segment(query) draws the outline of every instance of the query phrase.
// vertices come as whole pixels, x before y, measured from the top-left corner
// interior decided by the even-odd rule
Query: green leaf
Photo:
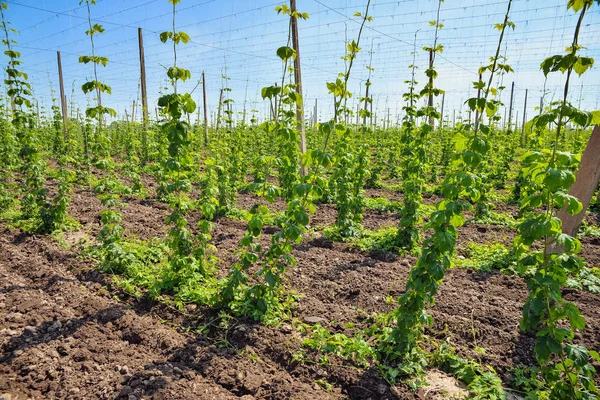
[[[579,310],[575,305],[571,303],[567,303],[565,310],[570,323],[573,329],[582,330],[585,328],[586,322],[585,318],[581,314]]]
[[[592,118],[591,125],[600,125],[600,110],[590,112],[591,116],[592,114]]]
[[[284,61],[285,61],[291,58],[295,58],[296,54],[295,50],[289,47],[285,46],[278,48],[277,51],[277,56],[279,57]]]
[[[580,76],[588,69],[593,66],[594,62],[594,58],[584,57],[578,57],[573,67],[573,70]]]
[[[434,243],[440,252],[448,252],[453,250],[456,240],[454,236],[448,232],[440,231],[435,233],[432,237]]]
[[[588,353],[586,348],[582,346],[573,344],[566,344],[565,347],[565,352],[568,358],[573,361],[576,366],[580,367],[586,365],[588,362]]]

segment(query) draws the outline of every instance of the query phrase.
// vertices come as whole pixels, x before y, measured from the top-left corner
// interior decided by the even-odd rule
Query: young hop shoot
[[[398,300],[398,308],[389,315],[390,322],[394,323],[388,330],[387,335],[379,344],[380,358],[389,363],[394,363],[407,374],[422,373],[426,360],[423,352],[419,345],[424,327],[431,323],[431,318],[426,311],[427,307],[433,305],[435,296],[447,270],[452,267],[452,261],[458,235],[457,228],[463,225],[466,220],[463,213],[472,208],[470,201],[476,201],[479,195],[480,178],[475,174],[489,149],[489,142],[478,133],[480,129],[484,134],[489,128],[476,122],[473,132],[461,144],[455,163],[455,171],[447,174],[441,186],[441,192],[444,198],[436,207],[425,227],[433,230],[433,234],[424,241],[420,256],[410,273],[405,292]],[[489,68],[490,76],[486,96],[480,99],[469,99],[468,104],[473,110],[482,109],[498,110],[496,100],[487,101],[487,96],[494,75],[500,67],[497,62],[505,29],[513,24],[508,20],[512,0],[509,0],[504,22],[496,26],[501,32],[496,53]],[[480,86],[482,81],[475,84]]]
[[[173,45],[173,65],[166,70],[173,89],[173,93],[162,95],[158,101],[158,105],[165,120],[161,128],[168,141],[168,158],[164,165],[164,173],[170,182],[167,188],[170,202],[169,207],[171,212],[166,221],[171,224],[168,241],[171,252],[169,257],[170,269],[167,280],[172,287],[177,287],[181,284],[193,280],[198,280],[207,274],[207,267],[205,261],[206,247],[211,224],[205,220],[201,220],[199,224],[200,234],[196,241],[188,229],[186,215],[194,205],[187,193],[191,192],[191,184],[188,176],[193,165],[193,159],[190,153],[190,148],[192,129],[186,117],[194,112],[196,105],[189,93],[178,93],[178,81],[185,81],[191,77],[190,71],[177,65],[177,45],[186,44],[191,40],[185,32],[177,31],[175,23],[176,7],[180,0],[168,0],[172,5],[172,30],[160,33],[160,40],[164,43],[171,41]],[[200,243],[200,248],[196,247],[196,242]]]
[[[21,54],[11,46],[18,43],[9,37],[9,33],[18,33],[13,28],[9,28],[3,12],[9,8],[3,1],[0,6],[2,28],[6,37],[1,41],[6,48],[4,54],[10,59],[5,69],[6,75],[4,82],[8,87],[7,94],[11,98],[12,116],[12,123],[20,149],[18,153],[22,163],[21,170],[25,178],[22,190],[24,194],[21,204],[21,211],[24,219],[38,219],[41,208],[45,205],[47,189],[44,188],[44,172],[45,166],[41,158],[39,140],[32,128],[33,124],[32,114],[26,111],[32,107],[31,99],[32,93],[27,74],[19,69],[22,64],[20,58]]]
[[[418,245],[419,237],[418,223],[420,223],[419,210],[422,199],[422,193],[425,180],[425,166],[427,162],[427,152],[425,146],[428,137],[434,129],[433,123],[436,118],[440,118],[440,114],[432,104],[434,96],[438,96],[444,92],[434,87],[434,81],[437,76],[437,72],[434,67],[435,55],[443,51],[443,46],[438,43],[438,31],[444,27],[439,20],[440,10],[443,0],[439,0],[436,21],[431,21],[430,25],[435,27],[435,38],[432,46],[423,48],[430,56],[430,62],[425,74],[428,78],[428,82],[419,94],[415,93],[415,67],[416,49],[413,49],[413,62],[411,66],[411,80],[406,82],[409,86],[409,92],[404,94],[403,97],[407,104],[404,108],[405,114],[402,126],[403,157],[402,162],[403,194],[404,206],[401,211],[397,237],[397,245],[401,248],[411,250]],[[420,98],[428,98],[428,105],[417,110],[415,103]],[[419,117],[426,117],[426,122],[417,128],[415,120]],[[416,46],[416,32],[415,34],[415,48]]]
[[[85,33],[90,37],[91,51],[91,55],[79,56],[79,62],[85,64],[92,63],[94,80],[86,82],[82,85],[82,90],[84,94],[95,92],[96,96],[96,106],[86,108],[86,116],[93,119],[97,118],[97,124],[95,134],[95,156],[108,156],[108,146],[102,134],[102,127],[103,119],[105,115],[116,117],[116,112],[114,109],[102,106],[102,93],[111,94],[111,87],[108,85],[98,80],[98,66],[106,67],[110,59],[106,57],[96,55],[95,43],[94,38],[104,32],[103,26],[99,24],[92,24],[91,13],[91,6],[96,4],[96,0],[81,0],[79,4],[86,4],[88,15],[88,24],[89,28]]]
[[[287,195],[287,206],[282,224],[282,229],[272,236],[269,248],[263,252],[261,247],[255,240],[259,237],[264,223],[265,207],[256,206],[251,210],[252,215],[247,232],[240,244],[243,248],[239,262],[234,265],[225,284],[222,301],[237,313],[249,316],[257,320],[274,321],[285,311],[286,302],[283,296],[282,280],[287,268],[295,266],[296,260],[292,254],[294,243],[300,243],[309,223],[309,214],[316,210],[311,198],[322,195],[322,182],[319,178],[318,171],[331,165],[332,156],[326,152],[329,137],[337,129],[343,129],[337,122],[339,111],[349,94],[346,88],[353,60],[360,49],[358,45],[363,25],[370,17],[358,14],[363,19],[357,40],[348,45],[351,52],[349,67],[344,74],[333,83],[328,83],[328,88],[335,90],[334,106],[335,114],[333,121],[319,125],[319,132],[325,136],[324,148],[312,150],[303,155],[303,165],[312,169],[312,173],[304,183],[297,181],[293,186],[293,191]],[[289,142],[282,156],[292,161],[292,151],[296,166],[293,172],[295,176],[299,175],[298,134],[295,113],[297,103],[302,101],[301,95],[297,93],[295,84],[285,84],[285,77],[288,71],[288,64],[295,55],[295,51],[289,46],[291,38],[291,22],[288,37],[288,46],[279,47],[277,54],[283,63],[283,68],[281,84],[263,88],[261,97],[279,105],[274,110],[274,120],[264,125],[268,133],[272,128],[281,139]],[[258,282],[252,286],[247,285],[248,279],[246,272],[250,267],[260,261],[260,268],[256,275]],[[308,17],[307,13],[292,12],[286,4],[276,8],[277,12],[303,19]],[[273,197],[273,189],[264,185],[266,199]],[[282,181],[282,195],[286,190],[286,185],[292,185],[290,181]],[[290,169],[289,178],[293,174]]]
[[[558,211],[564,208],[569,214],[576,214],[584,211],[578,199],[568,194],[568,189],[574,182],[578,161],[574,155],[560,150],[559,145],[562,134],[568,123],[584,128],[600,122],[600,112],[589,113],[578,109],[568,101],[569,87],[573,72],[580,76],[593,66],[594,59],[580,55],[579,37],[585,14],[596,4],[600,5],[599,0],[569,0],[567,7],[579,16],[571,44],[566,50],[566,54],[549,57],[542,62],[541,68],[545,76],[553,72],[559,72],[565,75],[565,80],[562,100],[551,104],[547,110],[534,118],[532,122],[536,128],[544,129],[550,122],[556,126],[552,149],[528,152],[523,159],[523,174],[530,182],[533,192],[522,201],[522,207],[529,210],[518,228],[518,235],[515,239],[519,272],[526,276],[529,295],[525,303],[520,326],[523,331],[534,331],[536,335],[534,351],[538,362],[537,377],[540,382],[538,392],[547,398],[566,399],[594,399],[599,394],[594,382],[595,370],[591,363],[600,361],[598,353],[573,342],[575,331],[584,329],[586,322],[576,305],[562,298],[562,290],[569,274],[577,275],[583,266],[583,260],[576,254],[582,249],[578,239],[562,232],[562,221],[557,216]]]

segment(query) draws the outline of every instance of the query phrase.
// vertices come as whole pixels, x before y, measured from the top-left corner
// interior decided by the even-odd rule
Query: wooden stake
[[[204,146],[206,147],[208,144],[208,119],[207,106],[206,87],[205,74],[203,70],[202,74],[203,94],[203,100],[204,122]]]
[[[521,146],[524,146],[525,144],[525,133],[526,113],[527,101],[528,93],[528,89],[526,89],[525,94],[524,107],[523,116],[523,120],[521,136],[521,140],[520,142]]]
[[[296,9],[296,0],[290,0],[291,21],[292,39],[292,44],[296,54],[294,61],[294,75],[296,86],[296,90],[300,95],[301,99],[303,99],[301,68],[299,43],[297,19],[295,15]],[[304,111],[303,102],[300,103],[296,102],[296,111],[297,127],[300,135],[299,148],[301,156],[307,151],[307,147],[304,120]],[[303,164],[301,159],[300,162],[300,174],[305,177],[308,173],[308,169]]]
[[[147,141],[148,125],[148,115],[147,92],[146,82],[145,63],[145,57],[144,52],[143,41],[142,28],[138,28],[138,41],[139,45],[140,67],[141,86],[142,106],[142,122],[143,128],[142,133],[143,161],[145,162],[148,158],[148,145]]]
[[[37,127],[39,130],[40,126],[40,113],[39,102],[37,98],[36,100],[37,117]]]
[[[429,68],[432,69],[433,67],[433,50],[429,50]],[[428,99],[428,105],[429,107],[433,107],[433,93],[430,93]],[[433,129],[434,124],[434,120],[433,116],[429,116],[429,126],[430,124]],[[432,76],[430,77],[429,78],[429,86],[431,90],[433,87],[433,76]],[[480,76],[480,81],[481,79],[481,74]]]
[[[582,211],[575,215],[568,214],[565,208],[559,211],[558,216],[562,222],[562,232],[572,236],[576,236],[590,202],[600,181],[600,150],[600,126],[596,125],[589,140],[580,162],[579,169],[576,175],[576,180],[569,190],[569,195],[573,196],[579,199],[583,206]]]
[[[220,123],[220,119],[222,104],[223,93],[223,89],[221,87],[220,91],[218,107],[216,119],[216,123],[215,134],[218,135],[218,132]]]
[[[363,125],[367,126],[366,125],[366,119],[367,115],[366,111],[368,110],[369,90],[370,86],[370,81],[371,80],[367,79],[366,84],[365,105],[364,104],[365,109],[365,113],[363,117]]]
[[[64,90],[62,67],[60,51],[57,51],[57,62],[58,66],[59,82],[61,103],[61,107],[63,119],[63,133],[65,142],[68,141],[68,134],[67,115],[67,111],[66,98]]]
[[[511,129],[512,115],[513,103],[514,85],[514,81],[513,81],[511,86],[511,90],[509,106],[508,126],[509,131]]]
[[[296,91],[300,94],[300,98],[304,99],[302,91],[302,72],[300,68],[300,43],[298,39],[298,19],[294,14],[296,11],[296,0],[290,0],[290,4],[292,31],[292,45],[296,53],[296,58],[294,58],[294,79],[296,82]],[[308,175],[308,169],[302,162],[302,154],[306,153],[306,134],[304,126],[304,102],[300,103],[296,103],[296,120],[298,123],[298,130],[300,134],[300,175],[304,176]]]
[[[479,111],[476,107],[475,116],[475,129],[477,130],[479,123]],[[480,87],[477,91],[477,100],[481,99],[480,98],[481,91]],[[479,82],[483,81],[482,80],[482,74],[479,74]],[[478,101],[477,103],[479,103]],[[483,110],[482,111],[483,113]]]
[[[445,100],[445,93],[443,93],[442,96],[441,111],[440,116],[440,120],[443,127],[444,106]]]

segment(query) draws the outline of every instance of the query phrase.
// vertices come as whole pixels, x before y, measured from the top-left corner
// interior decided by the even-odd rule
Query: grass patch
[[[368,197],[364,199],[365,203],[365,208],[376,211],[387,212],[397,212],[401,210],[403,206],[400,202],[382,197],[372,198]]]
[[[456,265],[462,268],[472,269],[481,272],[503,271],[513,275],[516,271],[516,260],[513,253],[502,244],[480,244],[472,242],[468,244],[466,251],[466,256],[456,256],[454,261]]]

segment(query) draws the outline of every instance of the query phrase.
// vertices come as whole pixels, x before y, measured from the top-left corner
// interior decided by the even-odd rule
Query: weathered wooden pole
[[[528,89],[526,89],[525,93],[524,106],[523,117],[523,121],[522,128],[520,145],[523,146],[525,145],[525,131],[526,115],[527,101],[528,93]]]
[[[36,125],[39,130],[40,127],[40,112],[39,103],[38,99],[36,99],[36,103],[37,117],[37,125]]]
[[[509,130],[511,129],[512,115],[513,104],[514,86],[514,82],[513,80],[511,87],[510,99],[509,104],[508,122],[508,126]]]
[[[59,83],[61,103],[61,108],[63,120],[63,134],[65,142],[69,141],[68,140],[68,135],[67,112],[67,108],[66,99],[64,87],[61,58],[60,51],[57,51],[57,59],[59,79]]]
[[[442,96],[441,111],[440,116],[440,120],[443,127],[444,106],[445,100],[445,93],[443,93]]]
[[[590,139],[582,156],[578,171],[576,175],[576,180],[569,190],[569,195],[576,197],[582,203],[583,207],[582,211],[575,215],[568,214],[565,207],[559,211],[558,216],[562,222],[562,232],[572,236],[577,236],[577,233],[586,211],[600,181],[600,141],[600,126],[596,125],[593,130]]]
[[[477,130],[479,122],[479,118],[480,116],[478,108],[476,106],[475,115],[475,129]],[[477,106],[479,103],[479,101],[481,93],[481,88],[478,88],[477,93]],[[479,77],[479,82],[483,81],[482,80],[482,75],[480,72]],[[482,114],[483,112],[485,110],[482,110]]]
[[[207,104],[206,87],[205,74],[203,70],[202,75],[203,95],[203,99],[204,121],[204,146],[207,147],[208,145],[208,119]]]
[[[296,90],[300,95],[301,101],[296,103],[296,108],[297,130],[298,128],[300,138],[299,143],[299,148],[301,156],[307,151],[306,136],[305,132],[302,81],[301,70],[300,53],[298,33],[298,29],[296,13],[296,0],[290,0],[292,43],[294,49],[296,53],[296,57],[294,59],[294,75],[296,86]],[[308,170],[302,162],[302,156],[300,160],[300,175],[305,176],[308,174]]]
[[[143,127],[142,132],[142,142],[143,162],[147,161],[148,157],[148,115],[147,92],[146,82],[145,61],[143,42],[142,28],[138,28],[138,41],[139,45],[140,67],[141,86],[142,106],[142,123]],[[158,121],[158,115],[157,118]]]
[[[218,106],[216,119],[215,126],[215,134],[218,135],[219,126],[220,124],[220,119],[222,104],[223,93],[223,89],[221,87],[220,91],[219,100]]]
[[[367,126],[366,125],[366,120],[368,108],[369,94],[370,85],[370,81],[368,78],[365,85],[366,86],[365,103],[364,107],[365,111],[363,118],[363,125]]]
[[[433,49],[432,49],[430,50],[429,51],[429,70],[433,69]],[[428,99],[428,105],[429,107],[433,107],[433,93],[430,91]],[[429,77],[429,86],[430,90],[433,88],[433,75]],[[430,116],[428,121],[430,126],[433,128],[434,124],[434,117]],[[481,81],[481,76],[480,79]]]

